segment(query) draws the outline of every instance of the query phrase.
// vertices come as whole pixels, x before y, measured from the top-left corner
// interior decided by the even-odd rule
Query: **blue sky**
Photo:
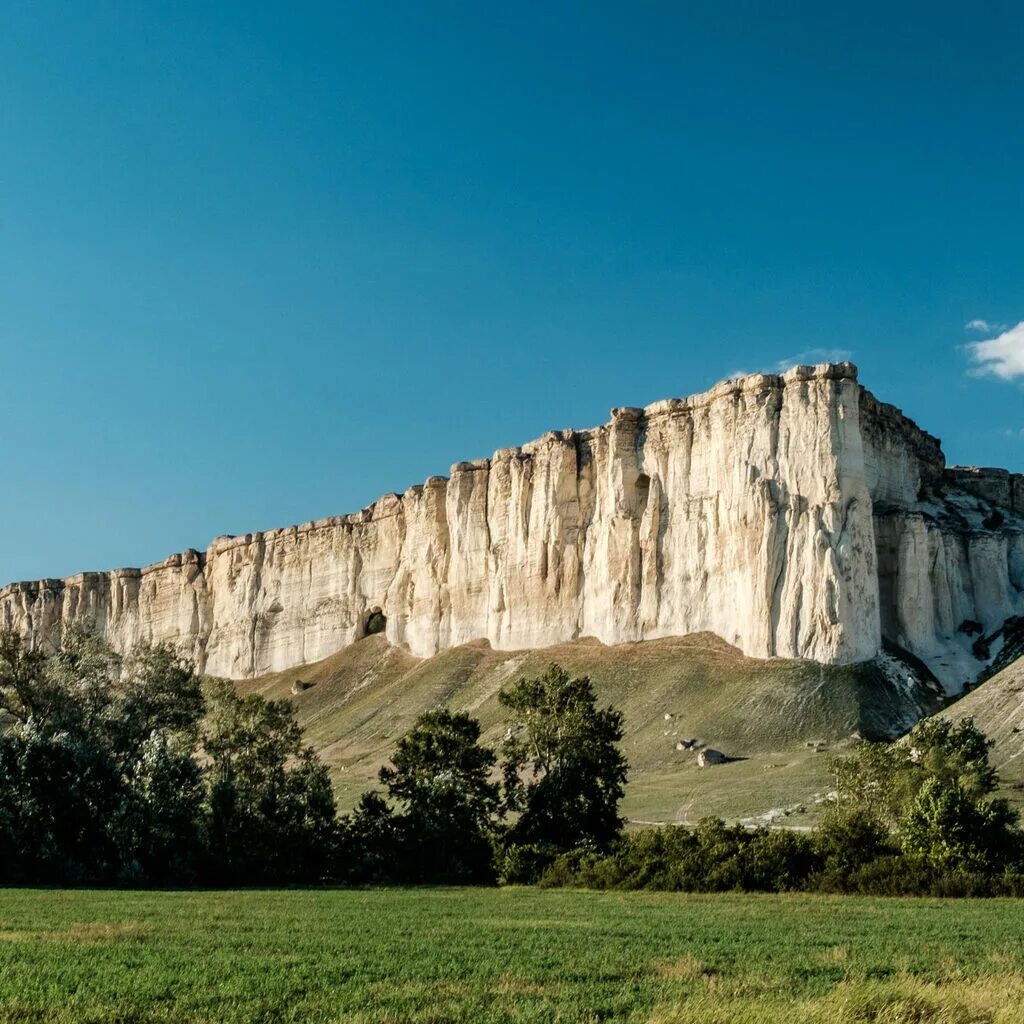
[[[943,438],[949,461],[1024,467],[1024,36],[1020,4],[422,3],[10,3],[0,6],[0,408],[5,422],[0,506],[0,582],[150,562],[223,533],[238,533],[358,509],[379,495],[554,428],[602,423],[611,407],[695,392],[732,373],[849,352],[867,386]]]

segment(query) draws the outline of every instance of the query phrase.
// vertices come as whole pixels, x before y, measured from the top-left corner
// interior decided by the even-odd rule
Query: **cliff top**
[[[549,432],[521,446],[499,449],[491,457],[459,462],[451,466],[450,477],[485,470],[504,460],[527,458],[546,445],[574,442],[577,437],[593,438],[609,430],[621,419],[643,420],[676,415],[687,415],[720,401],[733,400],[744,394],[786,389],[815,380],[858,381],[857,367],[850,362],[795,366],[780,374],[756,373],[721,381],[706,391],[684,397],[659,400],[644,407],[616,407],[611,410],[611,419],[601,426],[582,430],[569,429]],[[64,585],[97,580],[102,577],[113,579],[139,578],[151,573],[193,565],[201,569],[208,557],[236,547],[338,526],[351,527],[397,515],[405,499],[431,491],[442,492],[449,481],[447,477],[435,475],[406,490],[403,495],[389,492],[358,512],[309,521],[300,524],[239,535],[221,535],[211,541],[205,552],[189,549],[142,568],[125,567],[102,573],[93,572],[77,573],[63,580],[53,579],[12,583],[0,589],[0,597],[12,593],[59,589]],[[897,408],[879,401],[869,392],[861,388],[876,416],[888,421],[891,427],[913,433],[922,455],[941,458],[940,441],[919,428]]]

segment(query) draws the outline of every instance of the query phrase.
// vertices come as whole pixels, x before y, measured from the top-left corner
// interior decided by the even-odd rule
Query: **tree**
[[[205,772],[210,853],[214,877],[221,882],[278,882],[321,878],[330,864],[335,836],[335,804],[327,770],[309,747],[304,747],[293,704],[286,700],[268,700],[254,693],[240,698],[227,680],[209,680],[204,689],[208,712],[201,731],[201,747],[208,761]]]
[[[192,663],[168,645],[141,644],[136,646],[122,663],[115,682],[110,688],[111,698],[105,724],[111,746],[127,758],[138,757],[156,734],[166,738],[165,746],[194,749],[197,741],[199,724],[206,710],[201,682]]]
[[[856,857],[834,848],[827,854],[836,875],[849,874],[883,849],[887,835],[893,837],[904,852],[930,871],[997,871],[1011,862],[1018,839],[1014,831],[1016,814],[1005,801],[990,797],[998,785],[998,775],[988,759],[992,743],[968,717],[955,722],[945,719],[928,719],[916,725],[904,739],[892,744],[860,744],[849,757],[832,762],[836,780],[836,799],[818,841],[831,846],[829,831],[836,830],[836,837],[864,845],[863,855]]]
[[[938,871],[991,871],[1003,869],[1013,859],[1015,843],[1012,829],[1017,817],[1004,799],[985,800],[972,793],[958,780],[947,782],[933,776],[925,782],[907,813],[900,829],[900,840],[904,852],[918,858],[928,867]]]
[[[956,723],[943,719],[928,719],[915,726],[904,739],[893,743],[859,743],[850,755],[831,761],[836,784],[836,804],[845,811],[865,815],[891,830],[897,828],[927,781],[935,780],[943,786],[959,785],[970,797],[977,799],[993,792],[998,784],[998,775],[989,762],[988,752],[992,744],[969,717]]]
[[[52,710],[56,696],[52,691],[45,673],[46,659],[40,651],[27,648],[21,636],[13,631],[2,631],[0,635],[0,709],[17,722],[24,723],[30,718],[44,720]]]
[[[120,659],[101,638],[77,629],[65,629],[56,653],[48,657],[37,649],[28,649],[20,636],[12,632],[0,633],[0,708],[22,726],[31,722],[43,736],[70,730],[88,731],[94,728],[112,702],[112,686],[119,672]]]
[[[410,881],[455,883],[494,882],[492,838],[499,806],[499,786],[489,778],[497,759],[493,750],[479,744],[480,724],[466,713],[439,707],[422,714],[408,733],[400,739],[390,765],[380,769],[379,778],[400,810],[396,823]]]
[[[0,708],[10,719],[0,741],[0,869],[6,878],[45,881],[105,881],[156,882],[313,880],[323,876],[333,851],[335,806],[327,771],[303,741],[293,708],[287,701],[267,701],[258,696],[238,697],[228,681],[210,681],[206,697],[192,664],[168,645],[140,645],[122,659],[99,636],[68,630],[52,656],[28,649],[17,635],[0,633]]]
[[[67,630],[52,657],[27,648],[20,637],[12,633],[0,634],[0,705],[13,721],[0,740],[0,803],[8,857],[7,877],[49,882],[115,879],[122,867],[116,827],[117,816],[130,800],[123,764],[109,745],[100,723],[111,701],[109,690],[118,672],[119,660],[102,640],[79,631]]]
[[[554,663],[541,678],[522,679],[499,695],[500,703],[513,714],[515,722],[503,747],[506,802],[509,809],[520,811],[520,817],[511,830],[510,841],[517,844],[539,845],[562,851],[580,847],[604,851],[620,833],[624,820],[617,814],[627,775],[627,764],[617,745],[623,736],[622,714],[611,707],[600,709],[589,677],[574,678]]]
[[[193,757],[197,725],[204,706],[193,667],[167,646],[142,645],[122,660],[101,637],[69,628],[52,656],[28,649],[18,635],[0,633],[0,705],[13,721],[0,742],[0,822],[8,852],[9,872],[23,878],[50,881],[169,880],[195,859],[200,821],[199,768]]]
[[[153,730],[129,764],[126,777],[127,793],[113,824],[123,866],[122,878],[132,881],[147,881],[159,884],[190,883],[199,879],[203,864],[203,847],[205,835],[203,773],[194,755],[193,748],[169,731]]]
[[[119,876],[120,858],[113,820],[129,795],[116,762],[95,736],[81,730],[49,730],[30,720],[0,737],[0,814],[6,858],[0,869],[6,880],[55,883],[115,880]]]
[[[346,883],[363,885],[396,883],[405,879],[407,872],[403,870],[400,832],[395,813],[378,793],[372,791],[363,794],[355,811],[340,818],[335,870],[335,876]]]
[[[897,744],[860,741],[847,756],[832,759],[830,766],[835,782],[833,816],[837,820],[854,815],[876,824],[887,833],[894,827],[907,803],[913,797],[913,784],[908,770],[912,765],[907,750]]]
[[[912,729],[905,742],[910,762],[918,769],[913,773],[919,790],[927,780],[933,779],[944,785],[957,784],[969,797],[977,799],[994,792],[998,785],[998,774],[989,761],[989,751],[994,744],[976,726],[973,718],[965,717],[955,723],[947,719],[938,718],[926,719]]]

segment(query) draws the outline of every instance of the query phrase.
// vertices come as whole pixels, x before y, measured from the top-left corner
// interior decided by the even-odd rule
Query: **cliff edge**
[[[778,656],[841,664],[871,659],[889,642],[922,659],[953,693],[985,666],[976,639],[996,634],[1007,618],[1024,613],[1024,479],[998,470],[946,470],[939,441],[860,387],[853,364],[798,366],[781,375],[758,374],[724,382],[701,395],[612,410],[611,422],[593,429],[551,432],[525,445],[452,466],[450,478],[436,476],[400,495],[387,495],[359,513],[264,532],[215,539],[204,553],[188,550],[153,566],[9,585],[0,591],[0,624],[46,645],[66,622],[96,627],[121,650],[142,639],[180,643],[208,673],[244,679],[320,660],[380,627],[389,642],[420,658],[482,637],[495,649],[539,648],[591,635],[608,644],[710,631],[757,659]]]

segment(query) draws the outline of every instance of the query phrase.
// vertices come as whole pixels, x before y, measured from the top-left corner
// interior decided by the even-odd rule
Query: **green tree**
[[[110,698],[104,724],[110,746],[125,758],[137,758],[155,735],[163,736],[167,747],[192,751],[198,739],[199,724],[206,710],[201,682],[192,663],[168,645],[141,644],[136,646],[122,662],[115,681],[110,688]]]
[[[480,744],[480,723],[466,713],[440,708],[425,712],[397,745],[389,766],[382,767],[379,777],[400,811],[396,821],[410,882],[490,882],[494,881],[493,838],[499,806],[499,785],[489,779],[497,761],[494,751]]]
[[[68,629],[52,656],[28,650],[17,635],[0,634],[0,705],[13,720],[2,740],[0,788],[8,846],[20,877],[43,880],[168,879],[172,864],[194,854],[200,807],[195,793],[198,768],[192,757],[202,700],[192,667],[166,646],[140,646],[125,662],[100,637]]]
[[[140,645],[122,659],[98,636],[67,630],[51,656],[28,649],[16,635],[0,632],[0,708],[8,718],[0,742],[0,869],[8,879],[51,881],[280,881],[321,878],[332,854],[335,807],[326,769],[304,744],[290,703],[237,696],[229,682],[210,682],[208,704],[192,664],[167,645]]]
[[[333,873],[336,878],[350,884],[389,884],[404,881],[408,874],[403,864],[401,834],[395,813],[379,794],[371,791],[363,794],[355,811],[340,818],[336,860]]]
[[[866,863],[869,849],[880,855],[887,841],[894,842],[920,865],[932,871],[986,871],[1000,869],[1011,862],[1020,841],[1014,830],[1016,815],[1005,801],[990,797],[998,785],[998,775],[988,758],[991,742],[969,717],[956,722],[945,719],[928,719],[918,724],[902,740],[888,744],[861,743],[849,756],[832,762],[836,780],[836,800],[817,836],[834,879],[851,874]],[[838,840],[864,848],[861,856],[835,848]]]
[[[56,730],[40,727],[32,718],[0,737],[0,826],[3,830],[4,861],[0,868],[6,880],[57,883],[113,880],[119,876],[120,861],[114,819],[130,795],[116,763],[97,738],[82,730]]]
[[[503,748],[506,805],[521,814],[510,832],[511,843],[547,847],[558,852],[580,847],[596,850],[607,849],[620,833],[624,821],[617,813],[627,775],[627,764],[618,746],[623,734],[622,714],[611,707],[599,709],[591,681],[588,677],[574,678],[554,663],[542,677],[521,680],[498,696],[501,704],[511,712],[514,722]]]
[[[203,847],[205,835],[203,774],[191,746],[186,745],[179,734],[157,729],[152,731],[129,763],[126,776],[127,792],[113,823],[122,865],[121,875],[126,880],[161,884],[194,882],[199,880],[203,864]]]
[[[288,700],[268,700],[254,693],[240,698],[227,680],[209,680],[204,690],[208,711],[201,730],[201,744],[207,763],[204,769],[208,815],[208,838],[214,876],[218,881],[247,882],[276,882],[322,878],[331,862],[335,833],[335,804],[327,770],[309,747],[304,746],[294,707]]]
[[[957,779],[949,781],[936,776],[926,780],[908,811],[900,829],[900,839],[903,850],[936,871],[991,871],[1003,869],[1014,856],[1016,842],[1011,829],[1017,818],[1006,801],[981,799]]]
[[[973,718],[965,717],[955,723],[947,719],[938,718],[926,719],[912,729],[903,745],[908,749],[908,759],[915,768],[913,772],[918,791],[927,780],[935,780],[944,785],[957,784],[970,798],[977,799],[994,792],[998,785],[998,774],[989,761],[989,751],[994,744],[977,727]]]
[[[943,787],[957,783],[971,798],[978,799],[994,791],[998,784],[997,773],[990,763],[988,753],[992,744],[969,717],[954,723],[945,719],[928,719],[918,724],[902,739],[893,743],[860,742],[849,755],[833,760],[831,764],[836,786],[836,804],[846,812],[865,815],[890,829],[896,829],[927,781],[936,779]]]
[[[24,724],[30,717],[43,722],[52,714],[59,699],[59,693],[53,690],[46,673],[46,659],[40,651],[27,648],[20,634],[10,631],[2,631],[0,635],[0,710],[16,722]]]
[[[112,703],[112,689],[120,668],[120,659],[101,638],[77,629],[64,630],[57,651],[47,658],[40,650],[27,648],[19,635],[9,632],[0,633],[0,707],[17,723],[24,725],[30,722],[43,736],[71,730],[86,731],[94,729]]]

